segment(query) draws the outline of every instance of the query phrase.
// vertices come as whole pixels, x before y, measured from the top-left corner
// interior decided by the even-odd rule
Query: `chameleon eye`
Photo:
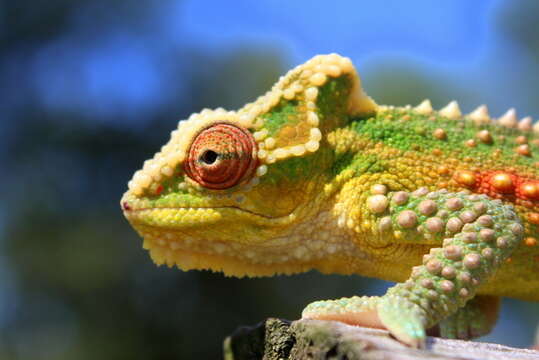
[[[256,143],[250,132],[230,124],[220,123],[203,130],[196,137],[190,147],[187,159],[184,165],[184,171],[189,177],[204,187],[212,189],[226,189],[236,185],[253,174],[257,164],[257,150]]]

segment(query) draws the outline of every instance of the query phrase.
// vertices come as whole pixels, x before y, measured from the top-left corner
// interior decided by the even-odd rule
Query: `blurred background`
[[[438,109],[455,98],[466,112],[485,102],[495,117],[514,106],[522,116],[539,117],[539,47],[539,2],[531,0],[495,1],[395,1],[371,2],[345,1],[235,1],[219,2],[152,0],[112,1],[104,0],[2,0],[0,10],[0,359],[219,359],[222,339],[240,325],[253,324],[270,316],[296,319],[308,301],[360,294],[380,294],[391,284],[359,277],[323,276],[317,273],[267,279],[233,279],[207,272],[189,272],[155,267],[120,212],[119,201],[133,172],[166,142],[178,121],[205,107],[237,108],[261,94],[285,71],[319,53],[337,52],[350,57],[357,66],[367,91],[377,102],[397,105],[416,104],[428,96]],[[521,347],[530,346],[539,316],[539,305],[505,299],[502,318],[493,334],[481,339]]]

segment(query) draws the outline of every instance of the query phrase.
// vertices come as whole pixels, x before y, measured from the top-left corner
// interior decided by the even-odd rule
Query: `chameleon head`
[[[290,254],[303,239],[291,235],[299,225],[313,218],[323,205],[324,184],[330,179],[334,150],[327,145],[327,134],[347,121],[349,116],[374,112],[377,106],[361,89],[359,78],[350,60],[335,54],[316,57],[290,71],[277,82],[269,92],[237,111],[205,110],[180,122],[178,128],[171,133],[170,141],[134,175],[121,201],[123,212],[131,224],[144,239],[144,246],[157,264],[177,265],[180,269],[209,269],[237,276],[248,275],[252,276],[305,271],[313,267],[312,263],[291,258]]]

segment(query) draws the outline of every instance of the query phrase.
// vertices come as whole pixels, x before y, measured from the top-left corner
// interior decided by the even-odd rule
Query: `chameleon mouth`
[[[244,209],[235,207],[153,207],[136,209],[132,208],[126,209],[124,204],[122,204],[125,217],[133,224],[140,224],[145,226],[163,228],[180,228],[192,226],[207,225],[225,221],[232,221],[236,222],[245,219],[258,225],[273,225],[285,222],[294,216],[292,215],[281,217],[272,217],[257,213]]]

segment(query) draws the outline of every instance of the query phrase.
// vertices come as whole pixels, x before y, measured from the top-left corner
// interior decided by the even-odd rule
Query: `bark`
[[[301,320],[293,322],[272,318],[252,327],[241,327],[224,341],[224,360],[262,359],[266,360],[289,359],[344,359],[348,360],[361,359],[407,360],[420,359],[499,360],[506,359],[539,360],[539,351],[512,348],[502,345],[469,341],[452,340],[429,337],[426,349],[412,349],[393,339],[387,331],[347,325],[339,322],[311,320]]]

